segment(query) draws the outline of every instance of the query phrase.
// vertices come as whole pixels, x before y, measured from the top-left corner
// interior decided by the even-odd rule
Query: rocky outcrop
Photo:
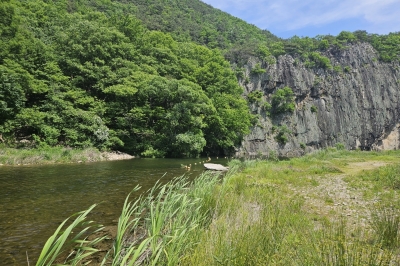
[[[378,149],[400,149],[400,68],[399,63],[384,63],[379,61],[377,53],[370,44],[363,43],[349,46],[343,49],[333,48],[324,54],[330,59],[334,69],[312,68],[306,68],[301,61],[289,55],[280,56],[275,64],[270,64],[258,61],[254,58],[249,60],[245,68],[247,78],[240,81],[246,95],[255,90],[263,91],[263,99],[251,105],[252,112],[259,115],[259,122],[244,139],[241,146],[237,152],[237,156],[260,155],[269,155],[273,153],[279,156],[298,156],[316,149],[343,144],[348,149],[360,149],[365,150]],[[286,86],[290,87],[295,94],[296,110],[292,113],[280,114],[271,118],[265,111],[264,102],[270,102],[271,96],[276,90]],[[289,129],[286,143],[277,141],[277,128],[285,125]],[[259,74],[252,74],[251,70],[258,64],[267,72]]]

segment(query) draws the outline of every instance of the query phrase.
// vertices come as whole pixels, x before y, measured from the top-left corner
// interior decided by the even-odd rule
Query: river
[[[161,182],[166,182],[178,176],[185,174],[193,179],[205,170],[199,162],[206,159],[131,159],[133,160],[99,162],[93,163],[45,165],[37,166],[0,166],[0,265],[27,265],[26,253],[28,254],[31,266],[35,262],[44,244],[61,222],[72,214],[85,209],[95,203],[100,203],[93,211],[90,218],[104,225],[116,225],[124,200],[128,194],[137,184],[143,188],[133,195],[133,199],[150,188],[161,178]],[[182,164],[193,164],[190,173],[181,167]],[[213,159],[212,163],[226,164],[226,160],[222,159],[217,160]]]

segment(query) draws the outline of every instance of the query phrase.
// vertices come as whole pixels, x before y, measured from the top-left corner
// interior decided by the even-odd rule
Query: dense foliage
[[[278,114],[290,112],[294,112],[295,108],[295,104],[294,99],[295,97],[293,92],[291,88],[287,87],[283,87],[285,88],[279,89],[272,95],[271,100],[271,113],[276,115]]]
[[[28,139],[32,145],[84,147],[94,146],[101,149],[118,149],[145,156],[196,156],[200,154],[229,152],[248,131],[252,119],[236,78],[244,78],[242,67],[250,56],[255,56],[272,65],[280,55],[290,54],[310,68],[323,68],[336,71],[344,71],[333,65],[323,53],[328,49],[346,49],[347,45],[358,42],[370,42],[380,54],[380,59],[387,62],[400,60],[400,34],[379,35],[369,34],[364,31],[342,32],[337,36],[318,36],[314,38],[300,38],[296,36],[286,40],[279,39],[268,31],[259,29],[197,0],[176,0],[167,2],[159,0],[92,0],[88,1],[72,0],[35,0],[29,1],[3,0],[0,4],[0,135],[10,144],[23,139]],[[267,108],[272,113],[293,112],[294,106],[288,102],[293,97],[279,94]],[[253,76],[265,72],[259,64],[252,71]],[[249,102],[256,101],[259,95],[250,95]],[[234,66],[235,71],[231,71],[230,64]]]
[[[124,12],[130,6],[108,1],[88,1],[86,6],[78,1],[10,1],[0,3],[1,42],[0,49],[0,132],[9,143],[25,138],[34,141],[35,145],[61,145],[75,147],[91,147],[118,149],[147,156],[197,156],[202,152],[211,153],[227,152],[237,144],[248,130],[251,118],[245,100],[240,97],[242,91],[229,64],[218,50],[213,50],[188,42],[177,42],[168,34],[146,29],[137,18]],[[105,12],[98,11],[102,6]]]
[[[204,44],[211,48],[230,49],[236,50],[251,43],[256,43],[261,41],[268,42],[279,39],[267,30],[261,30],[255,26],[247,23],[226,13],[212,7],[198,0],[176,0],[167,2],[160,0],[133,0],[129,2],[136,6],[136,16],[143,21],[148,28],[165,32],[170,32],[173,36],[179,40],[191,40],[201,44]],[[125,1],[119,0],[120,3]]]
[[[326,68],[332,68],[328,58],[324,58],[320,53],[330,48],[337,49],[345,49],[347,45],[363,42],[370,43],[378,52],[380,56],[379,59],[385,62],[399,61],[400,57],[400,32],[391,33],[387,35],[369,34],[365,31],[359,30],[354,32],[342,31],[338,36],[326,35],[319,35],[314,38],[307,37],[303,38],[296,36],[284,41],[285,52],[294,55],[299,55],[312,67],[316,66]]]

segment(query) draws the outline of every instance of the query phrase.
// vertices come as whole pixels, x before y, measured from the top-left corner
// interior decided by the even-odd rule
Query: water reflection
[[[31,262],[35,261],[44,243],[62,221],[73,213],[83,210],[95,203],[101,203],[93,212],[90,218],[105,225],[116,224],[124,199],[137,184],[143,188],[131,197],[133,198],[152,187],[156,181],[162,177],[161,181],[166,182],[177,176],[185,174],[194,178],[204,171],[203,165],[199,165],[200,159],[133,159],[133,160],[79,164],[32,166],[0,167],[0,238],[2,242],[0,249],[0,260],[3,265],[26,265],[26,250]],[[190,173],[180,166],[192,164]],[[212,162],[226,164],[225,159],[216,160]]]

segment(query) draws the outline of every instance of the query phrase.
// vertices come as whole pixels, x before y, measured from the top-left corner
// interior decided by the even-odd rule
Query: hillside
[[[227,49],[232,48],[239,47],[243,48],[250,43],[259,42],[268,42],[277,41],[279,38],[270,33],[269,31],[260,29],[228,14],[212,7],[198,0],[179,0],[169,1],[167,5],[164,1],[156,0],[134,0],[129,2],[136,6],[136,10],[135,14],[149,29],[162,31],[171,33],[176,40],[183,41],[191,40],[197,43],[206,45],[211,48]]]
[[[191,42],[177,42],[169,35],[158,31],[148,30],[130,11],[135,6],[106,1],[66,1],[46,2],[41,0],[25,2],[11,0],[2,2],[0,6],[1,21],[0,70],[1,75],[0,90],[0,131],[3,139],[9,146],[22,140],[25,146],[39,147],[59,145],[80,148],[92,146],[102,149],[118,149],[134,154],[151,157],[165,157],[198,156],[201,152],[213,153],[228,152],[241,141],[244,134],[248,133],[251,117],[245,100],[240,97],[242,91],[230,66],[219,50],[212,50]]]
[[[397,147],[396,144],[383,147],[380,143],[389,136],[396,139],[397,133],[392,134],[399,116],[398,102],[399,78],[400,34],[378,35],[363,31],[343,32],[336,36],[296,37],[284,40],[197,0],[151,1],[102,0],[26,1],[7,0],[0,3],[0,140],[9,146],[30,147],[63,146],[77,148],[94,147],[104,150],[119,150],[146,157],[188,157],[211,154],[266,155],[273,153],[285,156],[302,154],[311,150],[338,144],[351,148]]]

